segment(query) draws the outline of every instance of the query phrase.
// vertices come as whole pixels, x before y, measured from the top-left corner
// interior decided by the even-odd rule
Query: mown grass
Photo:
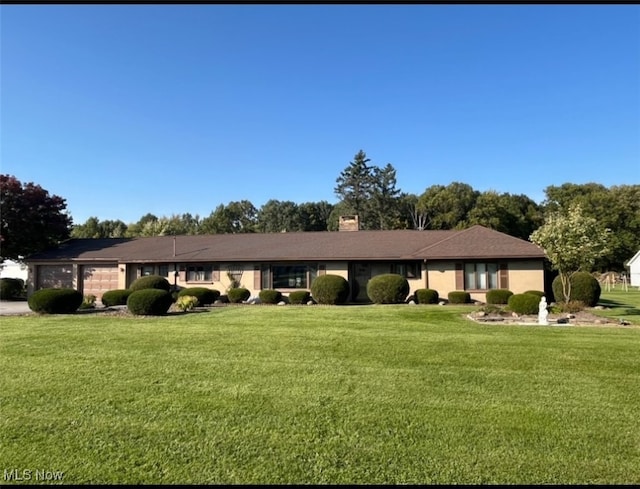
[[[626,291],[618,284],[615,289],[608,291],[603,291],[598,304],[604,306],[608,309],[601,311],[593,311],[596,315],[621,320],[640,325],[640,289],[635,287],[629,287]]]
[[[0,321],[0,469],[64,471],[64,484],[327,484],[528,484],[640,484],[640,328],[480,325],[464,319],[465,306],[367,306],[307,307],[249,306],[214,308],[209,312],[154,318],[109,317],[98,314],[8,317]]]

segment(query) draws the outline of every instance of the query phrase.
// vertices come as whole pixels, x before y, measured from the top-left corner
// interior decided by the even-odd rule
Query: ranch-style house
[[[452,291],[461,290],[468,291],[474,300],[484,301],[486,292],[491,289],[504,288],[518,294],[530,290],[544,290],[544,251],[534,244],[479,225],[462,230],[400,230],[374,231],[358,230],[357,216],[342,218],[339,232],[299,232],[164,236],[135,238],[71,239],[52,249],[28,257],[28,293],[47,287],[69,287],[100,298],[105,291],[126,288],[138,277],[154,274],[164,276],[176,287],[202,286],[216,289],[224,294],[234,279],[251,292],[253,298],[263,289],[277,289],[285,295],[296,290],[309,289],[316,276],[335,273],[347,279],[351,287],[351,302],[367,301],[366,285],[371,277],[385,273],[399,273],[408,279],[412,293],[421,288],[436,289],[442,298]]]

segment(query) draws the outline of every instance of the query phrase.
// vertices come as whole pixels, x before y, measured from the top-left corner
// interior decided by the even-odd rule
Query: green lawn
[[[615,289],[608,291],[603,290],[599,303],[599,305],[605,306],[607,309],[603,311],[593,311],[598,315],[627,321],[631,323],[640,325],[640,289],[633,287],[628,287],[627,292],[618,284]]]
[[[640,328],[482,325],[465,320],[465,306],[367,306],[246,306],[215,308],[208,312],[152,318],[110,317],[99,314],[9,317],[0,318],[0,459],[6,484],[9,470],[29,471],[34,484],[37,470],[64,472],[63,484],[92,484],[238,484],[377,484],[640,484]]]

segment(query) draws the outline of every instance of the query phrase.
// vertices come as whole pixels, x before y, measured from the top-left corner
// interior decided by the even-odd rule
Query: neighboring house
[[[17,262],[12,260],[4,260],[1,265],[0,272],[0,278],[15,278],[22,279],[26,284],[28,277],[28,271],[26,263]]]
[[[640,287],[640,249],[625,265],[629,270],[630,280],[629,285]]]
[[[484,301],[487,289],[506,288],[517,294],[529,290],[544,290],[544,252],[532,243],[477,225],[464,230],[420,231],[415,230],[359,231],[356,226],[350,230],[345,220],[339,232],[309,232],[164,236],[158,237],[96,239],[70,239],[58,248],[33,255],[28,258],[29,271],[28,292],[47,287],[73,287],[85,294],[93,294],[99,297],[107,290],[127,288],[137,277],[154,274],[166,277],[173,286],[184,287],[203,286],[216,289],[223,293],[229,288],[232,277],[256,297],[261,289],[277,289],[286,295],[294,290],[309,289],[316,276],[335,273],[347,279],[351,286],[351,301],[367,301],[366,286],[371,277],[385,273],[397,273],[407,277],[412,292],[421,288],[435,289],[443,299],[452,290],[467,290],[475,300]]]

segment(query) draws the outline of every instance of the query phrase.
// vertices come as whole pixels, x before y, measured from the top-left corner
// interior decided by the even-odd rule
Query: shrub
[[[188,295],[182,295],[177,298],[175,303],[175,307],[180,311],[185,312],[190,310],[197,306],[199,302],[197,297]]]
[[[130,312],[135,315],[165,315],[172,303],[172,298],[169,291],[156,289],[143,289],[141,290],[133,291],[129,296],[127,300],[127,307]]]
[[[407,297],[410,289],[408,281],[402,275],[389,273],[375,276],[368,281],[367,288],[367,294],[371,301],[378,304],[394,304],[403,303]]]
[[[599,300],[601,292],[601,288],[599,282],[590,274],[586,272],[576,272],[571,275],[570,280],[571,290],[569,300],[583,302],[586,306],[591,307],[596,306]],[[564,302],[564,295],[562,289],[562,283],[559,276],[553,280],[552,287],[554,296],[557,302]]]
[[[559,304],[559,312],[568,313],[575,313],[581,311],[585,308],[585,304],[581,301],[570,301],[567,303],[563,302]]]
[[[540,298],[544,296],[545,296],[545,292],[537,290],[530,290],[523,293],[528,294],[532,294],[537,296]]]
[[[181,290],[177,293],[177,299],[184,296],[188,296],[197,297],[199,305],[206,305],[213,304],[220,296],[220,292],[215,289],[211,289],[204,287],[194,287],[190,288],[185,288]]]
[[[133,291],[148,289],[157,289],[161,290],[170,291],[171,286],[166,278],[158,275],[147,275],[149,276],[144,276],[137,279],[131,284],[130,289]]]
[[[23,294],[24,290],[24,280],[17,278],[2,278],[0,281],[0,299],[5,300],[11,300],[20,298]]]
[[[471,302],[471,298],[469,293],[465,291],[453,291],[448,293],[448,301],[452,304],[465,304]]]
[[[276,304],[282,300],[282,294],[280,291],[271,289],[264,289],[259,292],[259,297],[262,303],[269,304]]]
[[[33,293],[28,299],[28,305],[31,310],[38,313],[57,314],[67,314],[75,312],[79,308],[83,301],[83,296],[79,291],[68,288],[50,288],[39,290]]]
[[[101,300],[102,304],[107,307],[127,304],[127,300],[129,296],[133,291],[130,289],[116,289],[114,290],[108,291],[103,294]]]
[[[307,304],[311,297],[310,291],[302,290],[300,291],[294,291],[289,294],[289,300],[291,304]]]
[[[341,276],[329,274],[319,276],[314,280],[311,286],[311,293],[314,300],[320,304],[342,304],[346,302],[349,296],[350,287],[348,281]]]
[[[227,293],[228,298],[231,303],[239,303],[248,300],[250,296],[250,292],[247,288],[238,287],[236,288],[231,288]]]
[[[421,304],[434,304],[438,303],[439,295],[437,291],[433,289],[417,289],[415,295],[416,303]]]
[[[81,309],[91,309],[95,308],[95,306],[96,296],[92,294],[88,294],[83,297],[83,301],[79,307]]]
[[[541,298],[534,294],[525,294],[515,294],[509,297],[508,304],[510,310],[518,314],[524,314],[528,315],[533,314],[537,314]]]
[[[513,295],[512,291],[505,289],[493,289],[486,292],[486,304],[507,304],[509,297]]]

